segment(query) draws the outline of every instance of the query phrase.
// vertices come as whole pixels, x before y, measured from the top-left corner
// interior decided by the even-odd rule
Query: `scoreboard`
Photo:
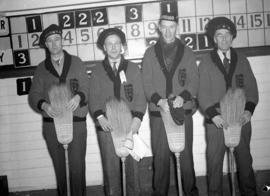
[[[115,27],[120,29],[126,34],[127,42],[127,50],[124,56],[128,59],[140,59],[148,46],[156,42],[158,36],[157,25],[161,12],[177,12],[179,19],[179,27],[176,35],[182,40],[194,51],[201,51],[209,49],[212,47],[205,34],[205,26],[212,17],[219,16],[224,16],[229,18],[237,25],[237,37],[234,41],[234,47],[239,48],[263,46],[270,46],[270,0],[171,0],[169,1],[153,1],[137,3],[128,3],[121,5],[111,5],[99,7],[94,7],[91,4],[86,8],[71,10],[62,10],[58,12],[44,12],[37,14],[6,16],[0,16],[0,69],[4,67],[13,70],[24,67],[22,68],[37,66],[41,61],[45,59],[45,50],[39,47],[39,40],[41,32],[51,24],[59,24],[63,29],[63,45],[65,50],[74,55],[78,56],[85,62],[89,62],[102,60],[105,57],[101,50],[97,48],[96,42],[99,34],[105,29],[111,27]]]

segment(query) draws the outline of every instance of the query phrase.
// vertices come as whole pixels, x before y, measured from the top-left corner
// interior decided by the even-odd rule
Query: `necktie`
[[[223,64],[227,73],[229,72],[229,67],[230,65],[229,60],[226,56],[226,54],[224,51],[223,56],[224,54]]]
[[[54,65],[60,66],[60,64],[61,58],[57,60],[53,60],[53,62],[56,64]]]
[[[116,77],[117,73],[117,67],[116,66],[117,62],[113,62],[113,71]]]

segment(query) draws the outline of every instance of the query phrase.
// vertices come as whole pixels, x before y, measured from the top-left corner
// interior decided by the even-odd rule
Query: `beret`
[[[108,36],[112,35],[116,35],[120,38],[123,45],[127,44],[126,43],[126,41],[125,34],[120,29],[116,28],[110,28],[103,30],[100,34],[97,41],[97,46],[101,49],[103,49],[103,46],[105,41]]]
[[[236,27],[234,23],[229,19],[225,17],[216,17],[211,20],[210,20],[206,26],[206,31],[209,37],[213,39],[213,38],[215,34],[216,30],[221,29],[226,29],[230,31],[234,39],[236,37],[237,33]]]
[[[44,30],[41,35],[40,38],[39,44],[41,47],[45,47],[45,43],[47,38],[48,37],[53,34],[57,34],[62,35],[62,30],[60,26],[59,28],[59,26],[55,24],[52,24],[45,29]]]

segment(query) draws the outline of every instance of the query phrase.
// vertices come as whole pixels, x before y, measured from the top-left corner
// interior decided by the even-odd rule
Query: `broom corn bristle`
[[[125,157],[129,154],[128,150],[125,146],[126,138],[130,139],[130,135],[131,129],[130,129],[132,118],[131,112],[127,104],[122,100],[118,100],[114,98],[112,98],[106,102],[106,113],[108,120],[110,123],[112,127],[112,129],[111,133],[116,153],[119,157]]]
[[[238,145],[240,140],[241,131],[240,118],[244,111],[246,100],[245,95],[243,89],[236,88],[238,89],[229,89],[223,98],[220,102],[220,104],[221,114],[223,118],[228,124],[229,125],[227,129],[223,129],[224,133],[225,141],[225,145],[228,147],[234,147]]]
[[[169,111],[168,112],[166,111],[160,110],[160,111],[165,128],[166,133],[170,150],[174,153],[179,153],[184,150],[185,144],[185,124],[181,125],[177,125],[173,120]]]
[[[63,84],[59,85],[53,85],[49,91],[49,97],[52,108],[56,111],[57,111],[58,115],[54,118],[54,122],[58,141],[63,144],[67,144],[71,142],[73,138],[73,112],[66,107],[68,103],[71,98],[71,93],[67,87],[66,85]]]

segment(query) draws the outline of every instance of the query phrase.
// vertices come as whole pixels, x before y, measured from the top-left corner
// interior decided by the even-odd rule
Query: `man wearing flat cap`
[[[46,49],[46,59],[39,64],[35,71],[29,95],[29,103],[33,110],[41,114],[43,119],[43,135],[46,142],[49,153],[52,159],[55,171],[57,184],[58,195],[63,196],[67,195],[65,164],[65,154],[63,146],[57,139],[54,123],[54,118],[58,116],[59,112],[51,105],[49,97],[49,91],[55,86],[66,85],[72,94],[72,99],[67,103],[67,108],[73,112],[73,139],[68,148],[69,157],[70,175],[71,193],[72,196],[86,196],[85,166],[86,144],[87,133],[86,126],[86,117],[88,110],[87,106],[88,96],[88,90],[89,80],[86,72],[86,68],[82,62],[78,57],[69,54],[62,49],[62,30],[58,25],[52,24],[43,31],[40,37],[40,45]]]
[[[224,142],[223,128],[227,128],[228,124],[222,117],[219,104],[229,88],[233,89],[240,88],[244,90],[246,98],[245,110],[240,119],[242,128],[239,146],[235,147],[235,152],[238,175],[240,194],[244,196],[253,196],[257,195],[256,190],[256,184],[252,166],[252,157],[250,151],[251,127],[250,121],[253,113],[258,102],[258,90],[256,80],[249,63],[246,57],[238,51],[232,47],[232,43],[237,33],[235,25],[228,18],[222,17],[218,17],[211,20],[207,26],[207,33],[209,37],[215,44],[214,49],[203,57],[199,66],[200,84],[198,97],[200,106],[205,116],[206,137],[207,145],[206,155],[207,161],[207,166],[208,186],[209,196],[219,196],[223,195],[222,183],[223,171],[223,162],[226,149]]]
[[[125,34],[120,30],[116,28],[110,28],[104,30],[99,36],[97,42],[98,47],[105,53],[105,59],[93,68],[90,80],[90,93],[89,106],[91,113],[96,125],[97,137],[100,149],[103,169],[104,181],[104,190],[106,196],[118,196],[122,195],[121,188],[121,170],[120,159],[116,154],[111,135],[112,127],[105,115],[105,106],[107,101],[111,98],[121,99],[125,101],[132,113],[133,119],[132,118],[131,129],[132,133],[137,133],[144,115],[146,108],[146,102],[143,89],[141,71],[138,65],[125,59],[122,53],[126,44]],[[128,155],[126,162],[127,168],[132,167],[132,164],[136,164],[132,158]],[[127,173],[127,182],[134,181],[132,174]],[[128,185],[128,195],[133,195],[135,190],[130,190]]]
[[[148,48],[144,54],[143,63],[143,79],[145,94],[149,104],[150,123],[151,135],[151,141],[153,157],[153,166],[154,170],[153,181],[154,196],[167,196],[170,182],[170,158],[172,154],[170,151],[165,130],[164,123],[161,117],[160,110],[169,111],[168,100],[169,97],[175,97],[174,102],[180,107],[185,109],[183,117],[185,129],[185,147],[180,156],[181,168],[183,183],[183,190],[186,195],[198,196],[198,192],[195,175],[194,168],[192,148],[193,142],[193,126],[192,115],[196,110],[196,105],[193,100],[197,93],[199,85],[199,77],[194,55],[191,49],[186,46],[182,41],[176,38],[178,19],[176,13],[162,13],[159,22],[158,28],[160,33],[160,37],[156,44]]]

